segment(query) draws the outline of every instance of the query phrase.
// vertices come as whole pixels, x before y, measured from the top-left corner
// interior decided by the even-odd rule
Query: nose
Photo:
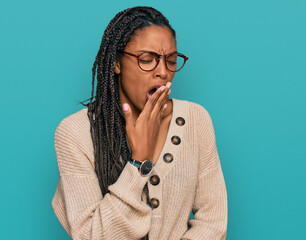
[[[159,62],[158,65],[154,71],[154,77],[159,77],[163,79],[166,79],[168,74],[168,70],[166,66],[165,59],[164,57],[161,57]]]

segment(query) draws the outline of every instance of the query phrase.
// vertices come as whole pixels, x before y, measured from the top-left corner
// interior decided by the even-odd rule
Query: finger
[[[167,98],[169,95],[171,91],[170,89],[171,83],[172,82],[167,82],[166,86],[165,84],[165,89],[160,95],[155,97],[155,101],[153,107],[152,105],[152,110],[153,112],[155,108],[159,106],[160,107],[159,111],[160,109],[161,111],[163,106],[167,100]]]
[[[145,105],[144,109],[143,110],[140,115],[141,116],[148,118],[150,116],[153,109],[157,101],[162,94],[166,89],[166,87],[165,86],[161,86],[161,87],[157,89],[155,93],[150,97]]]
[[[161,113],[163,110],[165,104],[168,99],[169,95],[171,91],[167,86],[167,89],[161,94],[154,107],[153,108],[152,112],[151,113],[151,118],[155,120],[160,114],[161,116]]]
[[[165,105],[169,98],[170,92],[171,94],[171,90],[169,87],[166,91],[165,89],[165,96],[162,95],[161,97],[163,98],[161,104],[160,105],[161,109],[159,110],[163,110]]]
[[[125,103],[124,102],[122,109],[123,107],[123,112],[125,117],[126,125],[126,130],[127,132],[132,130],[134,127],[134,125],[132,116],[132,112],[130,107],[129,104]]]
[[[165,103],[161,112],[161,115],[162,117],[168,105],[167,102],[166,105]]]

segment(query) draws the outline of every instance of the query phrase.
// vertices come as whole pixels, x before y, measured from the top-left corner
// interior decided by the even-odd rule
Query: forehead
[[[127,45],[125,49],[127,51],[134,51],[145,50],[152,51],[156,52],[160,54],[166,54],[170,52],[176,51],[176,42],[170,30],[166,27],[164,27],[152,25],[136,31],[135,35],[133,36],[131,40]]]

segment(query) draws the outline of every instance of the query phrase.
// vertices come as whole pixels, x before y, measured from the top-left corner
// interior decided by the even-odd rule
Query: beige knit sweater
[[[149,240],[177,240],[181,239],[204,240],[216,240],[225,239],[227,230],[227,194],[223,175],[217,150],[214,131],[210,115],[201,105],[191,102],[172,98],[173,104],[173,113],[166,141],[151,175],[143,178],[134,166],[127,163],[117,181],[109,187],[110,193],[102,197],[97,177],[94,170],[94,159],[93,146],[90,131],[90,124],[87,114],[87,107],[63,119],[55,130],[54,142],[59,171],[59,180],[52,203],[55,214],[69,235],[76,240],[130,240],[139,239],[149,233]],[[144,202],[143,189],[146,182],[148,182],[150,197],[159,200],[159,206],[152,209]],[[151,176],[159,176],[160,182],[156,185],[152,185]],[[194,214],[194,220],[188,220],[191,210]],[[180,141],[173,141],[173,135],[179,137]]]

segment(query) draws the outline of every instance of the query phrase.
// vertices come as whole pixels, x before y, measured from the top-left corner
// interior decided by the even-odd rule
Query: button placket
[[[156,175],[160,178],[160,182],[156,185],[152,185],[151,179],[149,179],[149,184],[150,198],[154,200],[152,200],[150,200],[150,206],[152,201],[152,205],[153,215],[158,216],[161,214],[162,207],[163,191],[162,191],[164,183],[163,182],[168,173],[173,167],[175,163],[177,154],[180,150],[181,144],[183,140],[186,122],[184,118],[188,109],[188,104],[190,103],[184,102],[180,102],[173,98],[173,113],[168,134],[167,133],[167,138],[165,143],[167,146],[163,148],[159,160],[156,164],[154,168],[153,176]],[[172,139],[174,136],[178,137],[174,140],[176,144],[172,143]],[[177,108],[178,104],[181,104],[179,108]]]
[[[161,176],[161,173],[157,170],[159,169],[154,169],[152,173],[152,174],[148,180],[148,185],[149,189],[150,197],[148,205],[152,208],[154,216],[155,215],[160,215],[161,213],[162,200],[163,186],[163,180]]]
[[[180,150],[184,135],[185,128],[186,124],[186,115],[189,106],[188,102],[173,99],[173,113],[170,125],[165,144],[166,145],[162,150],[160,158],[155,167],[159,174],[158,175],[162,181],[175,164],[177,155]],[[176,136],[173,141],[178,144],[172,144],[172,140],[174,136]],[[155,187],[150,184],[151,189]],[[152,195],[153,198],[157,196]],[[161,208],[159,206],[156,210]],[[162,205],[161,201],[159,205]],[[160,183],[158,186],[162,185]],[[161,198],[158,199],[161,200]]]

